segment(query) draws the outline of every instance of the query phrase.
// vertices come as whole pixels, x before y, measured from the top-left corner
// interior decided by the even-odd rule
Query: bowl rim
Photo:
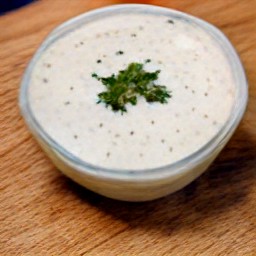
[[[137,4],[119,4],[100,8],[87,12],[68,20],[57,27],[47,36],[34,55],[25,71],[21,84],[19,99],[19,103],[22,115],[31,131],[38,139],[43,141],[63,160],[70,166],[78,171],[102,176],[109,178],[133,180],[142,179],[152,179],[160,175],[180,175],[190,167],[191,169],[213,153],[216,149],[225,144],[226,140],[235,130],[242,118],[246,108],[248,99],[248,84],[244,70],[238,55],[236,51],[228,39],[219,29],[205,21],[192,15],[168,8],[153,5]],[[189,155],[175,162],[155,168],[137,169],[107,168],[89,163],[77,157],[64,148],[47,134],[42,127],[37,121],[30,107],[28,96],[28,92],[30,77],[36,62],[41,56],[45,49],[60,37],[72,30],[72,26],[75,26],[75,29],[82,25],[87,20],[104,17],[102,16],[117,13],[125,13],[128,12],[147,13],[184,19],[197,25],[212,35],[221,46],[229,62],[235,80],[237,89],[239,93],[237,92],[230,115],[223,127],[217,132],[213,138],[196,151]]]

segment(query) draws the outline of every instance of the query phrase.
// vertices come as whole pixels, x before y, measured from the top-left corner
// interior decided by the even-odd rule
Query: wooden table
[[[256,68],[256,0],[204,0],[182,1],[178,0],[168,1],[141,1],[141,2],[161,5],[187,12],[207,20],[222,29],[231,40],[237,49],[245,66],[250,86],[250,100],[246,114],[239,128],[226,148],[208,172],[181,191],[162,199],[145,203],[126,203],[105,198],[80,187],[61,174],[52,164],[41,150],[29,132],[20,115],[17,102],[20,81],[25,68],[36,49],[45,37],[55,26],[72,17],[93,8],[126,1],[52,0],[42,0],[0,17],[0,106],[1,111],[0,122],[0,157],[1,161],[0,202],[0,255],[147,255],[256,255]]]

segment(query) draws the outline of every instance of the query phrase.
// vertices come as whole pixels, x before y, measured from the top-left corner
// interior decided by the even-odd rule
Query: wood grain
[[[232,140],[208,172],[184,189],[165,198],[147,203],[125,203],[104,198],[78,186],[59,173],[43,153],[26,128],[19,112],[17,101],[20,80],[26,66],[36,49],[50,30],[69,18],[93,8],[126,1],[52,0],[42,0],[0,17],[0,143],[0,171],[1,175],[0,188],[0,255],[176,255],[256,255],[256,90],[256,0],[242,0],[198,0],[185,1],[175,0],[135,1],[169,7],[190,13],[211,22],[223,30],[233,43],[241,56],[247,74],[250,87],[250,99],[246,114]]]

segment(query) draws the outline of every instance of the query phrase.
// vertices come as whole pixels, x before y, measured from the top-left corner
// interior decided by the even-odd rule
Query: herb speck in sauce
[[[169,19],[166,21],[170,24],[174,24],[174,21],[170,19]]]
[[[124,52],[120,50],[116,52],[116,55],[123,55],[124,53]]]

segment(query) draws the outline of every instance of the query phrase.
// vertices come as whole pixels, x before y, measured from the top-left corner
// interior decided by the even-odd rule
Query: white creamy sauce
[[[216,135],[230,115],[235,93],[234,79],[226,57],[219,45],[207,32],[195,25],[180,19],[173,18],[171,23],[168,17],[145,14],[123,14],[99,19],[83,26],[57,40],[45,51],[33,70],[29,92],[29,98],[32,110],[37,120],[49,135],[64,148],[76,156],[89,163],[108,168],[135,169],[153,168],[169,164],[181,159],[198,150]],[[155,103],[148,103],[141,96],[136,106],[127,105],[127,113],[114,112],[102,103],[97,104],[98,94],[106,89],[101,82],[92,77],[93,72],[103,76],[110,76],[125,68],[132,62],[138,62],[142,63],[147,59],[151,59],[150,63],[145,64],[144,69],[151,72],[161,70],[156,84],[164,85],[170,90],[172,95],[167,104]],[[120,50],[124,54],[116,54]]]

